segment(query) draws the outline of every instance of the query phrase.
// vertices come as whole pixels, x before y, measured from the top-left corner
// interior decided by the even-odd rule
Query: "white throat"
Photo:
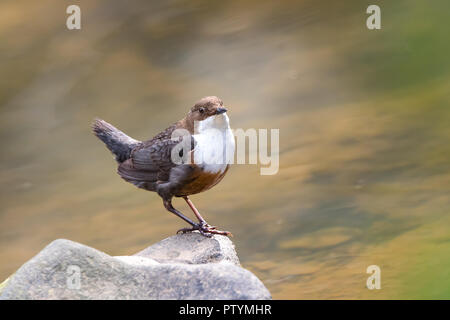
[[[230,128],[229,125],[229,119],[225,112],[221,114],[217,115],[208,117],[207,119],[200,121],[195,121],[194,126],[194,134],[201,134],[208,130],[212,129],[225,130]]]
[[[233,134],[229,125],[229,119],[225,112],[218,115],[212,116],[202,121],[195,122],[194,127],[194,138],[196,142],[196,146],[194,152],[194,162],[204,170],[211,173],[223,173],[229,164],[234,161],[235,142]]]

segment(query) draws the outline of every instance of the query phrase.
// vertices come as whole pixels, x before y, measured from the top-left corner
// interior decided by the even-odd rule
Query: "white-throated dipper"
[[[233,135],[229,125],[229,120],[222,102],[217,96],[204,97],[192,107],[186,116],[152,138],[144,142],[135,140],[105,121],[96,118],[93,124],[93,131],[96,136],[105,143],[109,150],[113,153],[118,164],[118,174],[125,180],[144,190],[157,192],[162,197],[165,208],[191,225],[191,227],[178,230],[178,232],[187,232],[197,230],[203,235],[209,237],[213,234],[232,235],[227,231],[221,231],[207,223],[196,208],[188,196],[208,190],[220,182],[227,172],[234,155],[235,144]],[[193,211],[198,220],[197,224],[172,206],[172,197],[182,197]],[[217,161],[197,161],[197,159],[203,159],[216,156],[223,150],[227,155]],[[187,162],[178,162],[173,159],[174,150],[179,157],[193,161]],[[179,149],[181,141],[188,136],[188,148]],[[176,139],[173,134],[179,130],[188,134],[181,135]],[[188,154],[183,154],[185,149]]]

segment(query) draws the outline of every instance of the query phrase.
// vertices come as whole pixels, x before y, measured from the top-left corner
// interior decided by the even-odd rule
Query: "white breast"
[[[204,170],[211,173],[223,173],[225,170],[228,164],[232,163],[234,158],[235,144],[234,137],[229,125],[229,118],[224,112],[223,114],[212,116],[204,120],[195,123],[194,136],[193,136],[196,142],[196,146],[194,150],[194,163],[198,165]]]

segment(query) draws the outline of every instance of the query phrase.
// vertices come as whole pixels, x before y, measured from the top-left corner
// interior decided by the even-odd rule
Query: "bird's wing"
[[[167,181],[169,178],[171,168],[172,168],[178,165],[184,156],[184,152],[187,151],[188,155],[193,150],[195,142],[193,138],[183,140],[183,136],[176,139],[154,140],[150,143],[144,144],[135,148],[131,153],[131,168],[127,170],[127,175],[133,175],[133,173],[141,178],[147,177],[148,181]],[[172,151],[174,151],[175,159],[172,159]]]
[[[157,173],[149,171],[134,169],[131,159],[127,159],[127,160],[121,163],[118,168],[118,174],[125,180],[141,188],[149,190],[155,190],[157,178]]]

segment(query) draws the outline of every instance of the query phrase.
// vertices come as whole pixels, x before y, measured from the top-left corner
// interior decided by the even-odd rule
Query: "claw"
[[[217,226],[212,226],[206,223],[201,223],[189,228],[183,228],[178,230],[177,233],[184,233],[182,234],[189,232],[198,231],[204,236],[210,238],[214,234],[216,234],[233,237],[233,236],[230,231],[225,231],[217,230]]]
[[[183,234],[189,232],[191,232],[195,230],[199,230],[195,228],[183,228],[176,231],[178,232],[176,232],[177,234],[181,233]]]

